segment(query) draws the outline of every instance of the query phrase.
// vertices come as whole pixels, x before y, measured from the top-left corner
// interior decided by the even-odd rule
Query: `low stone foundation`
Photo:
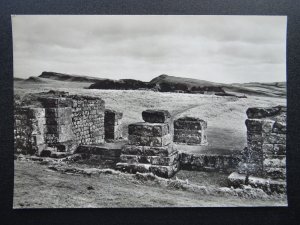
[[[100,163],[103,161],[107,161],[110,163],[115,163],[119,162],[120,158],[121,151],[122,145],[118,144],[110,143],[103,143],[105,144],[93,145],[82,145],[77,148],[75,152],[76,154],[80,154],[83,155],[83,158],[92,158]]]
[[[241,160],[239,156],[229,155],[198,154],[191,154],[182,152],[181,154],[180,152],[180,165],[181,169],[186,170],[209,171],[215,171],[222,172],[226,173],[235,171],[240,161]]]
[[[240,188],[244,185],[249,185],[254,188],[259,188],[263,190],[267,193],[270,194],[274,192],[279,193],[286,193],[286,181],[284,180],[277,180],[253,176],[251,175],[247,177],[247,175],[234,172],[235,173],[231,173],[228,179],[230,186],[232,186],[236,188]]]

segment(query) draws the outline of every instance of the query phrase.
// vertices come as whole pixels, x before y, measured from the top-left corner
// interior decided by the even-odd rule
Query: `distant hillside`
[[[108,79],[96,82],[90,86],[90,89],[118,89],[129,90],[146,89],[163,92],[172,92],[195,93],[202,93],[202,94],[206,92],[227,94],[225,92],[219,84],[211,82],[194,79],[185,78],[170,76],[163,74],[153,79],[149,82],[145,82],[131,79],[111,80]]]
[[[150,83],[160,84],[163,83],[170,83],[174,84],[179,83],[183,83],[190,87],[195,86],[203,87],[208,86],[217,86],[220,84],[203,80],[194,79],[190,78],[179,77],[163,74],[151,80]]]
[[[21,78],[15,77],[12,79],[15,81],[23,81],[25,79]]]
[[[149,84],[148,82],[144,82],[139,80],[129,79],[122,79],[118,80],[104,79],[105,80],[98,81],[93,84],[90,85],[89,89],[107,89],[126,90],[130,90],[145,89],[149,89],[153,88],[153,85]]]
[[[241,93],[249,95],[263,96],[278,97],[286,97],[286,82],[278,82],[266,83],[252,82],[250,83],[237,83],[228,85],[224,85],[224,90],[228,92],[232,92]]]
[[[23,82],[28,83],[47,83],[48,82],[47,79],[42,78],[38,77],[36,77],[30,76],[32,77],[27,78],[29,79],[23,80]]]
[[[45,78],[49,79],[62,81],[85,82],[90,82],[92,83],[103,80],[104,79],[99,78],[86,76],[74,75],[65,74],[61,73],[51,72],[42,72],[42,74],[38,76],[41,78]]]
[[[202,93],[206,92],[221,93],[225,93],[225,92],[220,84],[212,82],[202,80],[187,78],[171,76],[164,74],[163,74],[151,80],[149,83],[157,87],[158,87],[159,91],[166,92],[175,92],[179,91],[187,93]]]
[[[86,76],[74,75],[52,72],[44,72],[37,77],[30,77],[25,80],[14,77],[14,81],[36,84],[48,83],[52,85],[56,82],[55,85],[60,85],[60,81],[69,82],[69,86],[75,85],[86,88],[93,89],[105,89],[128,90],[149,90],[163,92],[179,92],[184,93],[207,94],[213,94],[223,96],[237,96],[241,97],[252,96],[286,97],[286,82],[261,83],[257,82],[225,84],[189,78],[171,76],[164,74],[154,78],[149,82],[131,79],[124,79],[116,80],[92,77]]]

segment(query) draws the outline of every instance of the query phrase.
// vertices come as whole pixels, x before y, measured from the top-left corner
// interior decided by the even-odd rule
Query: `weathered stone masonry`
[[[75,139],[78,144],[87,145],[104,143],[104,116],[105,104],[102,99],[88,96],[80,96],[74,95],[69,97],[72,99],[72,128],[75,135]]]
[[[285,178],[286,180],[286,107],[280,106],[269,108],[248,108],[247,113],[248,119],[246,120],[247,132],[247,146],[243,153],[243,160],[239,165],[237,173],[234,173],[229,176],[229,181],[236,186],[243,184],[249,184],[253,186],[259,186],[268,191],[285,192],[286,186]]]
[[[206,134],[207,122],[203,120],[197,118],[191,117],[184,117],[178,119],[174,121],[174,142],[178,144],[197,145],[206,145],[207,143],[207,138]]]
[[[19,107],[14,110],[14,143],[15,151],[18,152],[33,154],[41,149],[45,148],[44,126],[45,122],[45,110],[41,108],[37,108],[25,107],[19,108]]]
[[[122,112],[118,112],[114,110],[108,109],[106,109],[105,112],[104,124],[105,128],[105,140],[109,142],[117,140],[122,138],[121,119],[122,121],[123,114]]]
[[[143,118],[145,122],[136,123],[128,125],[128,144],[123,147],[121,152],[120,161],[117,165],[117,168],[123,171],[127,171],[132,173],[139,172],[151,172],[162,177],[171,177],[179,170],[179,155],[172,142],[172,136],[170,133],[170,115],[168,111],[161,111],[147,110],[142,113]]]
[[[269,108],[248,108],[247,113],[248,118],[245,123],[247,127],[247,148],[242,152],[242,156],[236,155],[224,155],[196,154],[185,152],[179,152],[177,148],[183,145],[207,145],[207,140],[205,132],[208,123],[198,118],[184,117],[176,120],[172,123],[170,113],[165,110],[147,110],[142,112],[143,122],[128,125],[128,142],[122,141],[121,121],[123,114],[106,108],[103,99],[87,96],[70,95],[65,92],[51,92],[39,93],[35,99],[35,103],[25,106],[16,104],[14,113],[15,121],[15,149],[16,153],[37,154],[42,156],[63,157],[67,154],[78,153],[85,157],[97,160],[111,161],[117,169],[133,173],[138,172],[151,172],[159,176],[168,178],[173,176],[180,168],[190,170],[231,172],[233,168],[237,170],[229,176],[229,184],[236,187],[243,185],[248,185],[261,188],[268,192],[274,192],[285,193],[286,186],[286,107],[281,106]],[[177,146],[173,144],[173,133],[175,142],[182,145]]]
[[[61,94],[59,93],[52,94],[44,93],[43,97],[38,97],[37,100],[40,103],[39,108],[28,106],[30,107],[15,107],[15,149],[22,149],[23,153],[38,154],[47,147],[54,147],[59,151],[74,151],[78,145],[84,145],[99,144],[104,142],[104,101],[99,98],[85,96],[69,95],[66,93]]]

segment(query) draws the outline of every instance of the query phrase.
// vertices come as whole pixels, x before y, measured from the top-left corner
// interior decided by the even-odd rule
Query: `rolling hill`
[[[131,79],[124,79],[116,80],[108,79],[86,76],[74,75],[52,72],[44,72],[37,77],[29,77],[28,79],[24,80],[16,78],[13,80],[16,82],[39,84],[47,84],[45,83],[53,84],[61,81],[65,82],[69,82],[70,86],[72,84],[86,83],[88,89],[102,89],[125,90],[149,90],[163,92],[175,92],[201,94],[214,94],[223,96],[230,95],[243,97],[248,95],[253,96],[286,97],[286,82],[258,83],[260,82],[224,84],[189,78],[172,76],[164,74],[156,77],[148,82]]]

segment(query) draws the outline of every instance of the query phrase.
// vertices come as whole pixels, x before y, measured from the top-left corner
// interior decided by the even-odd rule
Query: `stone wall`
[[[174,134],[173,141],[178,144],[197,145],[206,145],[207,143],[207,138],[206,134],[207,122],[198,118],[188,117],[184,117],[178,119],[174,121]]]
[[[248,108],[247,113],[248,119],[246,120],[247,132],[247,147],[244,151],[244,163],[240,165],[239,171],[242,173],[246,173],[273,178],[285,178],[286,174],[285,164],[286,156],[286,107],[279,107],[267,108]]]
[[[278,107],[262,108],[248,108],[247,113],[248,118],[245,123],[247,127],[247,146],[244,150],[242,155],[243,157],[242,161],[239,165],[237,173],[230,175],[229,180],[231,183],[236,184],[238,180],[242,180],[241,184],[252,184],[258,186],[257,181],[260,185],[269,187],[270,183],[269,179],[274,180],[272,190],[276,190],[277,185],[278,192],[282,192],[285,188],[286,182],[285,183],[286,175],[286,107],[282,106],[276,106]]]
[[[110,109],[106,109],[105,112],[104,122],[105,132],[105,141],[110,142],[117,140],[122,138],[121,119],[122,121],[123,114],[122,112],[118,112]]]
[[[138,172],[151,172],[162,177],[171,177],[179,170],[179,156],[178,152],[173,145],[169,127],[169,121],[170,115],[167,111],[157,110],[145,110],[142,115],[145,122],[136,123],[128,125],[128,144],[123,147],[121,152],[120,161],[117,165],[117,168],[121,170],[133,173]]]
[[[14,146],[15,152],[28,153],[33,154],[38,151],[39,151],[45,147],[44,125],[45,123],[45,109],[41,108],[21,107],[16,107],[14,110]]]
[[[32,100],[35,105],[27,106],[25,107],[20,104],[15,106],[15,111],[14,115],[15,119],[15,125],[14,129],[15,135],[15,149],[30,154],[39,154],[44,150],[55,149],[55,151],[65,151],[73,152],[78,145],[99,144],[104,142],[104,101],[99,98],[85,96],[69,95],[65,92],[50,92],[44,93],[40,93]]]
[[[81,143],[82,145],[97,144],[104,143],[104,118],[105,104],[103,100],[95,97],[74,95],[69,96],[72,102],[72,130],[75,136],[75,140],[79,146]]]
[[[183,170],[204,171],[210,172],[211,171],[223,172],[226,173],[235,171],[240,161],[240,157],[236,155],[228,155],[206,154],[192,154],[184,152],[183,152],[181,153],[180,154],[180,168]]]

